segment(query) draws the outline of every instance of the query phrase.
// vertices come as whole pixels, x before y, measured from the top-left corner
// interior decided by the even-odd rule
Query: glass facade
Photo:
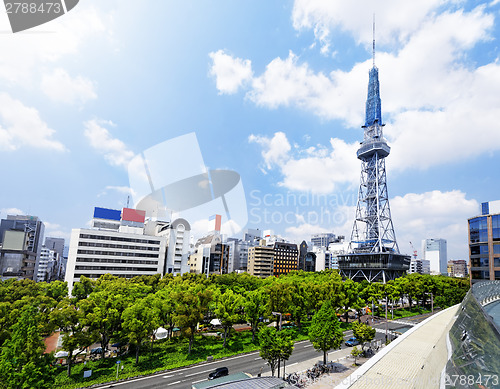
[[[469,219],[469,237],[470,259],[471,274],[472,282],[483,280],[490,280],[499,279],[500,273],[500,214],[483,214],[484,215]]]

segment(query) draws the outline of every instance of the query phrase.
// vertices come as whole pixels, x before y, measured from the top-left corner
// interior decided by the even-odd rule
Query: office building
[[[472,283],[484,280],[500,280],[500,201],[482,203],[481,208],[481,215],[468,219],[469,231],[469,260],[470,272],[469,276]]]
[[[35,216],[17,215],[8,215],[7,219],[0,220],[0,275],[1,279],[14,278],[36,280],[37,276],[43,242],[44,226],[43,222]]]
[[[408,273],[410,274],[414,273],[425,274],[430,274],[430,260],[416,259],[415,260],[411,260],[410,265],[410,267]]]
[[[422,247],[423,259],[429,261],[430,265],[430,274],[437,275],[447,275],[447,241],[444,239],[426,239],[422,241]]]
[[[229,269],[229,261],[230,257],[229,253],[230,247],[227,243],[223,242],[220,233],[213,233],[199,239],[195,245],[195,252],[189,256],[188,263],[190,272],[193,273],[216,274],[227,274]]]
[[[275,250],[273,246],[266,246],[265,241],[261,241],[258,246],[253,246],[249,247],[248,254],[248,273],[257,277],[263,278],[268,277],[273,275],[274,271],[274,258]]]
[[[449,259],[447,268],[448,274],[448,276],[453,277],[463,278],[468,276],[467,263],[467,261],[463,260],[450,260]]]
[[[190,225],[185,219],[178,219],[171,222],[165,222],[153,220],[146,221],[144,211],[127,208],[116,210],[95,207],[94,216],[91,229],[72,229],[65,280],[68,282],[68,289],[72,290],[73,285],[82,275],[94,279],[108,273],[120,277],[131,278],[136,276],[173,273],[175,275],[188,271],[187,262],[187,251],[189,244]]]
[[[61,260],[58,252],[49,248],[42,246],[38,269],[37,271],[36,280],[38,282],[49,282],[54,281],[59,279],[60,269],[60,264]]]
[[[307,267],[305,262],[307,253],[308,253],[308,246],[306,242],[307,241],[302,241],[299,246],[299,251],[298,270],[312,271],[310,270],[306,270],[306,267],[310,268],[310,264],[309,263]]]
[[[319,234],[312,235],[311,240],[312,246],[315,247],[323,247],[327,248],[328,247],[330,243],[336,242],[336,238],[335,234],[331,233],[317,233]]]
[[[299,252],[296,244],[281,242],[274,242],[274,251],[273,274],[276,276],[289,273],[291,271],[298,269],[298,258]]]

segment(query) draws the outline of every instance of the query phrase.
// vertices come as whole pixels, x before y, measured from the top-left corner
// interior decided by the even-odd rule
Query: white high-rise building
[[[81,275],[94,279],[106,274],[128,278],[144,275],[165,274],[182,274],[190,270],[187,264],[190,235],[190,225],[185,219],[177,219],[172,222],[168,222],[145,220],[145,213],[137,210],[125,208],[121,211],[101,208],[96,208],[91,229],[72,229],[65,280],[68,284],[68,288],[71,292],[74,283],[79,281]]]
[[[438,274],[447,275],[447,241],[444,239],[426,239],[422,241],[422,247],[423,259],[429,261],[430,265],[430,274]]]

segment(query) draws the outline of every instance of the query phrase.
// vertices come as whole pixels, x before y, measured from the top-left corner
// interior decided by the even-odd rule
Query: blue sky
[[[135,155],[163,141],[195,131],[205,164],[211,169],[230,169],[239,173],[245,190],[248,213],[248,227],[272,230],[293,240],[309,239],[312,233],[329,231],[350,237],[361,167],[355,153],[363,134],[362,128],[371,56],[373,12],[376,16],[377,53],[385,134],[393,150],[386,161],[391,209],[401,252],[411,253],[410,240],[420,253],[420,241],[425,238],[447,238],[449,259],[467,259],[467,218],[478,214],[480,202],[499,199],[500,126],[499,1],[479,2],[432,0],[414,2],[374,1],[174,1],[82,0],[71,12],[49,23],[23,33],[11,34],[6,14],[0,13],[0,160],[3,184],[0,193],[0,218],[14,212],[39,216],[46,224],[46,235],[68,237],[72,228],[86,227],[94,206],[117,208],[125,206],[130,192],[127,165]],[[206,231],[206,220],[190,220],[196,235]]]

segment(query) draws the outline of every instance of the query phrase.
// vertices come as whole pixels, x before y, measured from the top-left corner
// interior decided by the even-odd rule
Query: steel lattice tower
[[[390,148],[383,136],[383,128],[378,74],[378,70],[373,59],[373,66],[369,72],[369,79],[364,128],[364,139],[357,153],[357,157],[362,161],[361,170],[361,177],[355,218],[349,248],[349,254],[339,256],[339,267],[343,276],[355,279],[365,279],[369,281],[392,279],[402,275],[409,269],[410,257],[399,253],[390,211],[386,179],[385,158],[390,154]]]

